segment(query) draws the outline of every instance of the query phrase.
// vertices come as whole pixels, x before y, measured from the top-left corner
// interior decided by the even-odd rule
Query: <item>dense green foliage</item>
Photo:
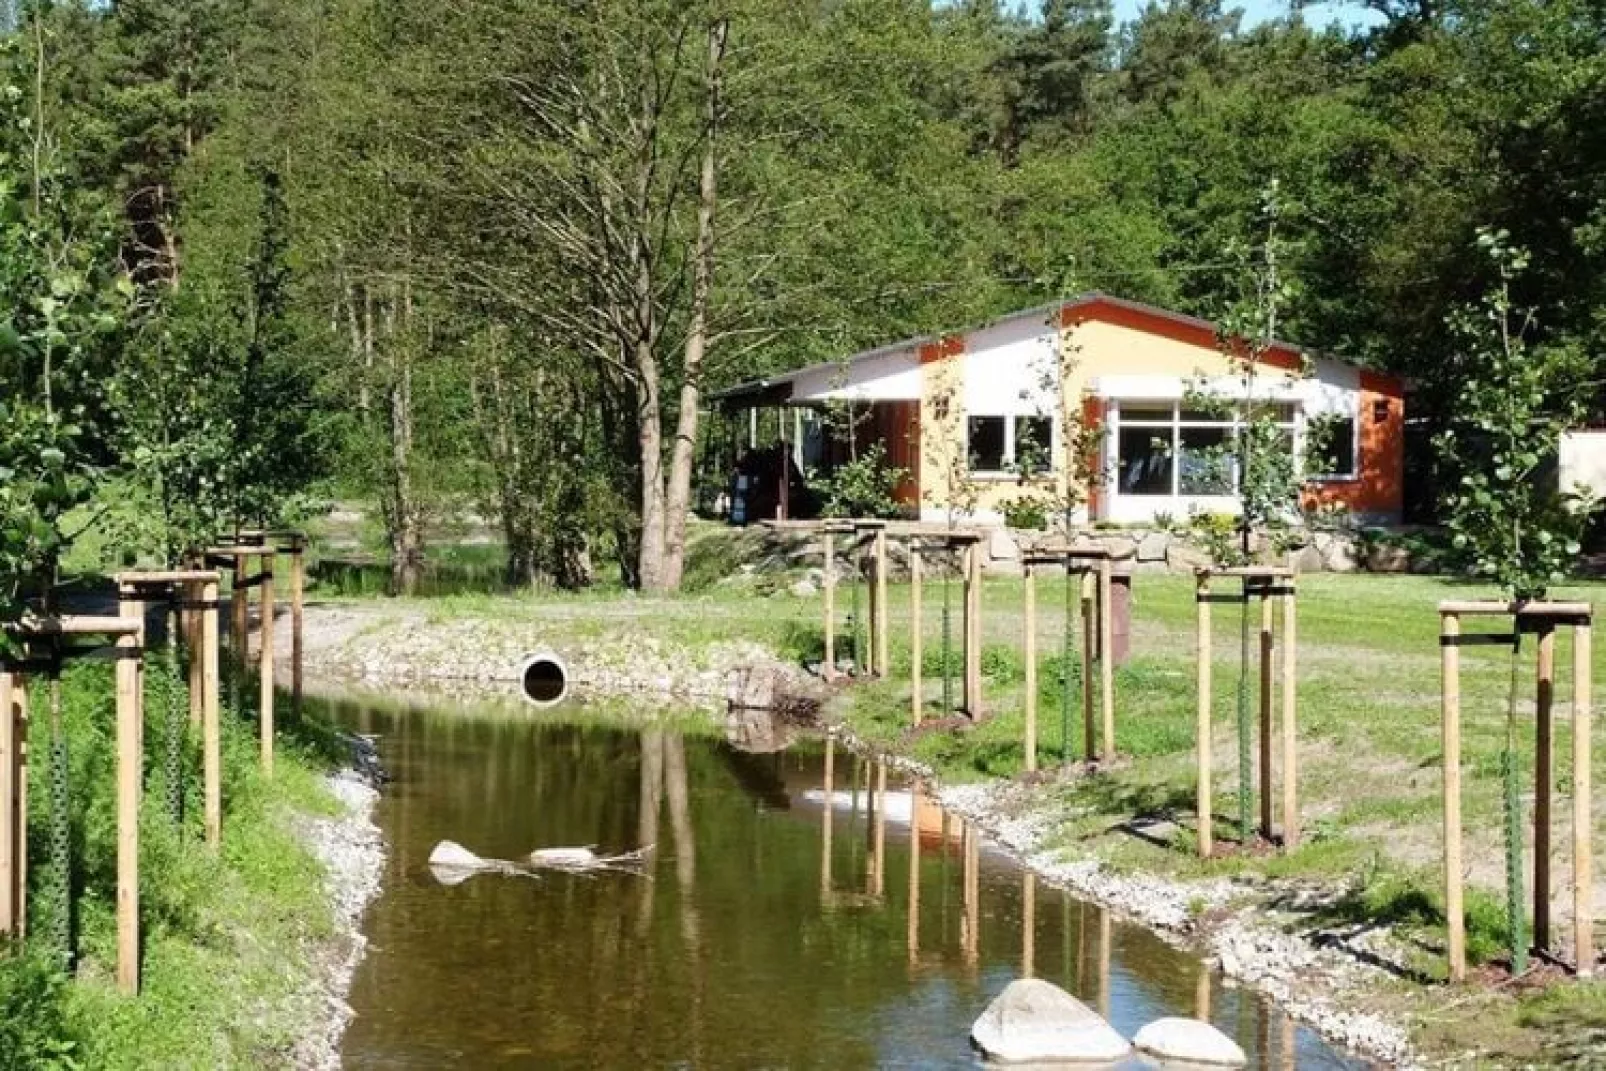
[[[1,176],[10,286],[53,297],[5,336],[27,359],[0,358],[6,404],[43,405],[46,381],[58,387],[69,469],[90,464],[106,478],[93,515],[118,545],[166,557],[232,523],[290,517],[321,494],[378,501],[396,583],[417,582],[430,521],[469,508],[502,526],[511,582],[584,586],[610,561],[631,584],[673,589],[684,567],[684,512],[695,499],[696,448],[707,389],[912,334],[948,329],[1088,286],[1225,319],[1252,288],[1264,189],[1279,188],[1279,335],[1415,379],[1414,413],[1441,429],[1455,416],[1468,339],[1446,316],[1498,282],[1495,266],[1470,254],[1480,227],[1501,228],[1532,255],[1510,298],[1539,312],[1528,352],[1602,353],[1606,336],[1606,16],[1589,0],[1467,0],[1387,8],[1371,29],[1320,28],[1296,14],[1250,27],[1217,0],[1165,0],[1120,26],[1101,0],[1050,0],[1021,12],[996,0],[553,2],[127,0],[114,4],[24,4],[9,53],[11,100]],[[48,560],[51,550],[8,520],[2,553]],[[1418,489],[1461,477],[1414,460]],[[1593,358],[1578,357],[1575,378],[1594,381]]]

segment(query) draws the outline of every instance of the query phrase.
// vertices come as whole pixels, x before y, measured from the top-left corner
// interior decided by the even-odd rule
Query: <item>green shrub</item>
[[[14,949],[0,952],[0,1068],[52,1070],[77,1068],[81,1066],[75,1058],[81,1044],[69,1024],[66,1006],[68,982],[65,976],[37,953],[19,953]]]

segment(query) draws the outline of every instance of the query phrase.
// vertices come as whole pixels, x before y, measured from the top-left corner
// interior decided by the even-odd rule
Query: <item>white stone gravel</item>
[[[385,855],[384,841],[372,815],[379,793],[354,771],[344,770],[328,777],[328,787],[341,804],[344,812],[331,818],[309,817],[298,823],[298,832],[325,869],[328,895],[334,920],[335,936],[313,956],[315,971],[305,999],[307,1027],[292,1050],[290,1066],[307,1071],[339,1071],[341,1039],[354,1014],[346,999],[354,973],[368,944],[360,929],[364,911],[379,889]]]

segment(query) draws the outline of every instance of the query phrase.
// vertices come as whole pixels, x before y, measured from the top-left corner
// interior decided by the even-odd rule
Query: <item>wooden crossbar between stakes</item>
[[[1591,804],[1592,607],[1589,603],[1445,601],[1439,604],[1440,627],[1444,816],[1444,852],[1449,980],[1456,983],[1466,978],[1466,954],[1462,809],[1460,648],[1468,644],[1509,641],[1512,637],[1462,632],[1463,617],[1509,617],[1515,630],[1538,635],[1536,658],[1534,838],[1533,914],[1535,947],[1546,952],[1550,943],[1550,830],[1554,784],[1553,757],[1553,712],[1555,688],[1555,638],[1558,627],[1573,629],[1572,704],[1573,750],[1573,872],[1575,969],[1580,977],[1592,977],[1597,966],[1593,938],[1593,820]]]
[[[1258,767],[1260,833],[1269,841],[1275,837],[1274,806],[1274,754],[1281,750],[1281,849],[1288,852],[1299,843],[1297,713],[1297,634],[1295,574],[1289,568],[1269,566],[1196,569],[1196,629],[1197,849],[1201,858],[1210,858],[1214,851],[1212,624],[1211,604],[1218,602],[1243,604],[1252,599],[1260,599],[1258,634]],[[1281,747],[1275,747],[1276,661],[1281,648]],[[1238,579],[1240,586],[1237,593],[1215,592],[1210,585],[1214,576]],[[1281,607],[1282,643],[1276,641],[1277,606]]]
[[[1037,689],[1037,635],[1035,578],[1038,567],[1059,566],[1078,577],[1080,614],[1083,636],[1081,659],[1084,753],[1088,761],[1112,758],[1116,752],[1116,737],[1113,662],[1113,564],[1131,556],[1100,546],[1076,546],[1060,548],[1033,548],[1023,555],[1026,683],[1026,769],[1037,769],[1038,704]],[[1095,686],[1094,669],[1098,670]]]

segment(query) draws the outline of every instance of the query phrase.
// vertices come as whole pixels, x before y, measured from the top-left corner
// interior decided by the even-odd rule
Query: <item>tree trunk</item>
[[[707,344],[709,312],[714,279],[715,257],[715,216],[717,204],[717,132],[720,115],[721,73],[729,24],[721,20],[710,25],[708,32],[708,86],[705,105],[704,151],[702,159],[692,301],[684,355],[684,370],[676,432],[668,482],[665,524],[664,590],[678,591],[683,578],[687,528],[699,414],[701,380]]]
[[[412,476],[413,411],[411,389],[411,358],[408,338],[398,338],[394,327],[395,313],[393,308],[390,315],[391,329],[388,333],[391,352],[392,372],[389,396],[389,415],[391,506],[390,526],[391,572],[392,589],[398,594],[411,595],[416,591],[422,562],[422,541],[420,512],[413,493]]]

